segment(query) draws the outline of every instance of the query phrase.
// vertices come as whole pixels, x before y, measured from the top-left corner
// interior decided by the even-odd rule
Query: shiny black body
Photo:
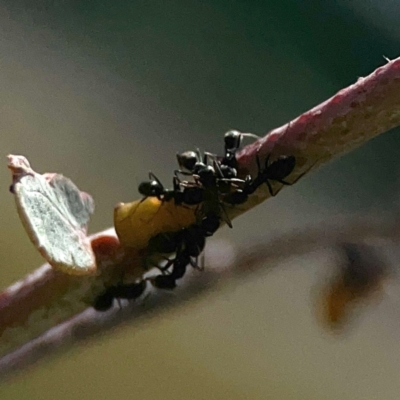
[[[271,195],[271,197],[275,195],[272,190],[269,180],[273,180],[285,185],[289,185],[293,184],[283,180],[287,177],[292,173],[294,169],[296,164],[296,160],[294,156],[281,156],[277,158],[277,159],[270,163],[269,162],[270,154],[266,158],[265,165],[263,169],[261,169],[260,160],[257,154],[257,164],[259,172],[257,176],[249,186],[248,190],[248,194],[254,193],[255,190],[264,183],[266,184]]]
[[[221,161],[221,165],[237,170],[237,166],[236,153],[240,147],[243,138],[242,134],[238,131],[234,130],[229,130],[231,131],[226,132],[224,136],[224,156]]]
[[[237,179],[237,166],[236,155],[244,136],[258,138],[252,134],[244,134],[238,131],[230,131],[225,134],[224,141],[224,157],[219,157],[213,154],[189,151],[177,155],[177,161],[180,169],[175,171],[173,183],[173,189],[165,189],[156,176],[150,172],[148,182],[143,182],[139,187],[139,192],[144,196],[154,196],[163,201],[174,200],[176,204],[200,205],[198,215],[203,216],[200,222],[189,227],[176,232],[164,232],[152,238],[149,242],[150,252],[165,254],[175,253],[174,257],[168,260],[166,264],[158,267],[162,272],[162,274],[150,279],[155,288],[172,289],[176,286],[176,281],[183,277],[189,264],[198,268],[197,259],[205,247],[206,238],[213,235],[219,227],[222,218],[230,228],[231,223],[224,207],[223,201],[232,204],[240,204],[246,201],[249,195],[267,179],[283,179],[286,175],[274,170],[275,164],[267,165],[262,171],[259,165],[259,176],[253,181],[250,176],[245,180]],[[191,177],[190,181],[183,180],[180,175]]]
[[[186,184],[194,186],[203,191],[202,206],[202,213],[206,215],[209,214],[221,215],[221,216],[229,227],[232,228],[232,224],[225,210],[222,202],[220,196],[225,193],[231,193],[233,185],[241,184],[245,181],[236,178],[236,170],[226,165],[221,164],[218,157],[209,153],[204,153],[203,158],[199,150],[197,152],[189,151],[177,155],[178,164],[181,169],[175,171],[175,176],[184,175],[192,177],[194,181]],[[209,164],[211,160],[212,165]]]
[[[165,274],[153,278],[152,282],[155,287],[163,289],[173,289],[176,285],[176,281],[184,276],[187,267],[190,263],[194,267],[198,267],[197,262],[198,257],[204,249],[206,241],[206,237],[212,236],[220,226],[220,219],[218,215],[210,214],[205,216],[199,224],[195,224],[180,231],[168,234],[159,234],[153,239],[153,244],[157,244],[156,251],[162,253],[170,253],[172,248],[175,246],[174,252],[176,253],[175,257],[168,261],[166,265],[160,268]],[[171,272],[167,272],[170,268]]]
[[[265,162],[265,167],[262,169],[258,155],[257,158],[258,174],[254,180],[250,176],[246,177],[243,187],[235,191],[224,196],[222,201],[234,205],[242,204],[247,201],[249,195],[253,194],[259,186],[265,183],[267,185],[270,195],[274,196],[273,190],[269,181],[273,180],[285,185],[290,185],[293,183],[289,183],[283,180],[291,174],[295,167],[296,161],[294,156],[281,156],[269,164],[270,155],[268,155]]]
[[[146,288],[146,281],[144,280],[137,283],[129,284],[126,285],[122,284],[117,285],[108,287],[105,292],[98,296],[93,304],[93,308],[98,311],[106,311],[112,307],[114,299],[122,299],[133,300],[139,298],[144,292]]]
[[[173,178],[173,189],[166,189],[155,175],[150,172],[149,175],[149,180],[141,183],[138,188],[139,193],[143,195],[144,199],[148,197],[156,197],[162,201],[169,201],[173,199],[176,204],[198,205],[204,200],[204,191],[202,188],[195,185],[191,185],[187,184],[182,186],[177,176]]]
[[[224,166],[231,168],[231,170],[237,170],[237,165],[236,154],[240,147],[244,137],[250,137],[254,139],[260,138],[256,135],[251,133],[243,133],[239,131],[235,130],[231,130],[226,132],[224,136],[224,156],[220,162]]]

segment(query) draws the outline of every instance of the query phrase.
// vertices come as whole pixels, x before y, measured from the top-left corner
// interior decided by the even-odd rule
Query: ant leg
[[[271,155],[271,153],[269,153],[266,158],[265,161],[265,168],[267,168],[269,164],[269,160]]]
[[[193,176],[193,173],[192,172],[188,172],[180,170],[174,170],[174,174],[176,178],[180,180],[179,175],[178,177],[178,173],[180,175],[189,176]]]
[[[123,310],[122,309],[121,299],[117,297],[115,297],[115,298],[117,302],[119,307],[119,311]],[[121,273],[121,276],[119,285],[123,285],[123,273]],[[113,306],[113,303],[112,304]]]
[[[220,181],[232,183],[232,184],[236,183],[245,184],[246,182],[245,180],[237,178],[219,178],[218,180]]]
[[[204,271],[205,268],[204,263],[205,265],[205,261],[204,250],[200,255],[200,265],[197,265],[197,269],[200,271]]]
[[[149,271],[152,268],[157,268],[160,272],[164,273],[166,269],[168,269],[171,264],[170,264],[167,266],[162,267],[157,263],[153,260],[146,260],[145,265],[144,267],[145,271]],[[160,258],[167,262],[167,264],[171,261],[168,257],[164,256],[161,255]]]
[[[149,179],[151,180],[155,180],[162,188],[163,186],[159,179],[157,178],[155,174],[150,171],[149,174]]]
[[[197,257],[190,257],[190,261],[189,262],[191,266],[195,269],[199,269],[198,261],[198,257],[196,256]],[[194,260],[192,259],[194,258]]]
[[[242,138],[243,137],[247,137],[252,138],[256,140],[260,139],[260,136],[257,135],[252,133],[241,133]]]
[[[163,191],[164,191],[164,187],[160,180],[157,178],[155,174],[153,174],[150,170],[149,175],[149,179],[151,180],[155,180],[159,186],[162,190]],[[160,193],[156,195],[153,197],[157,197],[158,200],[162,201],[163,199],[163,194]]]
[[[230,219],[229,218],[224,206],[221,201],[220,203],[220,207],[222,211],[223,216],[222,217],[224,221],[228,226],[229,228],[233,228],[233,226]]]
[[[294,184],[296,182],[290,183],[283,180],[276,179],[276,181],[284,185],[286,185],[290,186]],[[304,175],[303,173],[302,175]]]
[[[117,302],[119,306],[119,311],[121,311],[123,307],[122,306],[121,299],[120,298],[116,298]]]
[[[306,171],[301,174],[291,183],[281,180],[275,180],[277,181],[284,185],[289,185],[289,186],[294,184],[298,182],[301,178],[313,168],[318,161],[318,160],[310,166]]]
[[[198,162],[201,162],[202,160],[202,158],[200,148],[197,148],[196,150]]]
[[[174,176],[173,179],[173,189],[175,192],[179,192],[181,188],[181,183],[180,179],[176,176]]]
[[[262,173],[261,172],[261,166],[260,159],[258,153],[258,152],[257,150],[256,159],[258,171],[258,174]]]
[[[270,182],[269,184],[268,178],[265,182],[268,188],[269,192],[271,196],[275,196],[277,194],[275,193],[274,195]]]
[[[203,163],[207,165],[208,165],[208,162],[210,158],[213,162],[217,161],[217,157],[219,157],[215,154],[207,152],[204,152]]]
[[[219,179],[223,180],[224,178],[224,177],[223,173],[218,162],[214,159],[213,161],[213,165],[216,172],[217,170],[217,172],[221,178]],[[207,154],[209,154],[208,152]]]
[[[161,274],[165,274],[169,268],[172,266],[175,259],[176,258],[172,259],[165,258],[167,261],[166,265],[162,267],[158,266],[156,267],[163,273]]]
[[[299,180],[306,174],[317,164],[319,160],[316,160],[308,169],[297,177],[292,184],[294,184]]]
[[[261,168],[261,164],[259,156],[257,151],[256,157],[258,172],[258,174],[262,174],[268,166],[269,165],[269,161],[271,154],[269,154],[266,156],[265,163],[265,168],[263,169]]]

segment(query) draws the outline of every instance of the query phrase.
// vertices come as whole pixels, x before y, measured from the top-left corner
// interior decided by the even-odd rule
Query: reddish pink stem
[[[32,273],[14,284],[0,294],[0,354],[6,354],[12,349],[20,346],[35,337],[87,308],[93,298],[104,289],[105,276],[110,280],[110,274],[94,276],[72,276],[53,270],[49,264],[45,264]],[[92,245],[100,271],[106,268],[113,272],[111,266],[116,266],[121,259],[121,251],[118,240],[115,236],[111,236],[113,230],[109,230],[101,234],[97,234],[92,240]]]
[[[400,125],[400,57],[375,70],[376,71],[364,78],[359,78],[355,84],[341,90],[329,99],[286,124],[269,132],[266,136],[245,147],[238,156],[240,175],[243,177],[249,174],[253,176],[257,175],[256,154],[260,157],[261,165],[265,160],[266,156],[271,154],[271,160],[281,155],[290,155],[296,157],[296,169],[290,176],[291,181],[335,157],[339,156],[356,148],[373,138],[391,129]],[[258,191],[240,211],[235,210],[232,214],[237,215],[263,201],[270,196],[265,187],[264,190]]]

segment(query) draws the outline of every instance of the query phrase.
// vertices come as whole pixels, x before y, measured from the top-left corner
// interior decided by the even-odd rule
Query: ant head
[[[162,194],[164,190],[163,186],[158,182],[156,180],[152,180],[150,181],[146,181],[139,184],[138,189],[139,193],[144,196],[157,196]]]
[[[228,179],[235,178],[236,178],[237,174],[237,170],[229,165],[221,164],[219,167],[222,173],[223,177]]]
[[[108,289],[102,294],[96,298],[94,304],[93,303],[93,308],[97,311],[103,312],[108,310],[112,307],[113,303],[114,297],[113,291]]]
[[[178,164],[181,168],[186,169],[186,170],[191,172],[193,171],[196,164],[199,160],[198,155],[193,151],[188,151],[181,153],[177,153],[176,157],[177,157]]]
[[[199,174],[208,167],[207,166],[205,163],[204,163],[200,161],[197,162],[196,162],[192,170],[193,173],[195,174]]]
[[[203,186],[210,187],[216,184],[216,174],[215,169],[211,166],[204,166],[199,170],[197,174],[199,177],[199,179]]]
[[[242,133],[236,130],[231,130],[227,132],[226,132],[224,136],[225,149],[226,153],[229,150],[235,150],[239,148],[242,140]]]
[[[203,164],[201,163],[199,163],[197,173],[200,177],[200,178],[204,178],[211,177],[216,175],[215,170],[212,166]]]

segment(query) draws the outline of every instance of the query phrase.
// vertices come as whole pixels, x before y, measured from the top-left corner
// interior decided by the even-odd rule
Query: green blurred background
[[[4,288],[43,262],[28,240],[16,214],[12,196],[7,192],[10,181],[5,158],[8,153],[26,155],[37,172],[61,172],[94,197],[97,208],[90,227],[92,233],[111,226],[113,205],[137,198],[137,185],[151,169],[163,182],[169,182],[175,165],[175,152],[197,147],[221,153],[223,133],[231,128],[262,134],[285,123],[386,62],[383,57],[395,58],[400,52],[399,5],[388,1],[187,1],[128,1],[0,0],[0,138],[3,166],[0,170],[2,223],[0,279]],[[231,286],[146,324],[119,329],[19,375],[0,388],[1,399],[235,399],[398,399],[400,390],[399,301],[396,291],[360,318],[347,335],[335,338],[317,323],[315,304],[319,286],[336,261],[330,250],[292,261],[273,273],[255,275],[239,286]],[[254,238],[271,238],[279,233],[352,213],[368,213],[397,207],[399,137],[394,130],[336,161],[234,222],[234,230],[224,229],[215,236],[239,243]]]

